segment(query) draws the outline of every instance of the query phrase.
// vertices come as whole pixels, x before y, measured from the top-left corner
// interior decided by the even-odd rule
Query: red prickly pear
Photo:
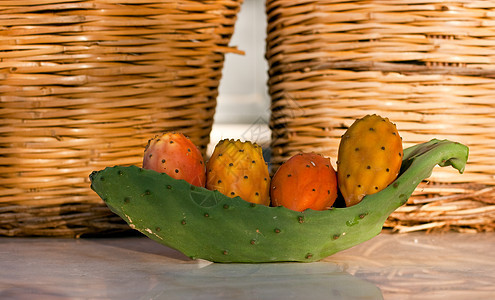
[[[272,179],[270,193],[273,206],[283,206],[292,210],[299,211],[303,211],[307,209],[320,210],[329,209],[335,201],[338,193],[336,172],[332,166],[330,159],[314,153],[302,153],[293,156],[279,167]]]
[[[207,164],[207,179],[206,188],[212,190],[218,190],[223,194],[232,198],[238,196],[244,200],[249,202],[258,204],[269,205],[269,194],[270,178],[267,166],[262,155],[262,147],[254,143],[230,139],[226,139],[219,142],[216,146]]]
[[[338,159],[337,168],[339,188],[346,203],[346,206],[351,206],[360,202],[365,195],[373,194],[382,190],[395,180],[400,170],[403,157],[403,150],[402,141],[395,125],[388,120],[377,115],[368,115],[360,119],[356,120],[349,128],[342,137],[338,152]]]
[[[168,132],[149,140],[144,152],[143,165],[143,169],[151,169],[158,172],[167,174],[173,178],[178,179],[182,179],[196,186],[204,187],[206,180],[206,173],[204,160],[201,153],[191,140],[181,133]]]

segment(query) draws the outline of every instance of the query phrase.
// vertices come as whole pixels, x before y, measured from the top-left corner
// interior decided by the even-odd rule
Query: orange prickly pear
[[[143,165],[143,169],[151,169],[158,172],[167,174],[173,178],[178,179],[182,179],[196,186],[204,187],[206,180],[206,173],[204,160],[201,153],[191,140],[181,133],[168,132],[157,136],[149,140],[144,152]]]
[[[262,147],[249,141],[241,142],[240,140],[226,139],[220,141],[216,146],[207,164],[207,179],[206,188],[212,190],[218,190],[223,194],[232,198],[238,196],[244,200],[249,202],[258,204],[269,205],[269,194],[270,178],[267,166],[262,155]]]
[[[331,164],[330,159],[314,153],[300,153],[292,157],[282,165],[278,169],[272,179],[270,192],[273,206],[283,206],[292,210],[299,211],[303,211],[307,209],[320,210],[329,209],[335,201],[337,197],[337,178],[336,173]]]
[[[360,202],[365,195],[373,194],[383,189],[395,180],[400,170],[403,156],[403,150],[402,141],[395,125],[388,120],[377,115],[368,115],[360,119],[356,120],[343,135],[339,146],[337,168],[339,188],[347,206],[351,206]]]

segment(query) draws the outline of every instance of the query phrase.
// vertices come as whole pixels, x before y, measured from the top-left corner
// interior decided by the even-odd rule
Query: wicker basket
[[[88,176],[92,171],[113,165],[140,165],[145,144],[150,137],[167,130],[176,130],[186,133],[201,149],[206,150],[215,110],[217,91],[226,52],[240,52],[228,45],[242,0],[163,0],[159,1],[139,0],[32,0],[18,1],[8,0],[0,2],[0,235],[13,236],[79,236],[83,234],[105,234],[129,229],[120,219],[112,214],[94,192],[90,191]]]
[[[272,101],[272,160],[275,166],[299,151],[317,151],[329,156],[335,161],[340,137],[355,119],[370,113],[376,113],[387,117],[396,123],[403,138],[405,147],[435,138],[445,138],[463,143],[470,147],[470,157],[465,174],[461,175],[451,168],[436,168],[429,181],[418,188],[408,204],[392,215],[386,225],[398,231],[445,229],[451,228],[460,231],[494,231],[495,225],[495,97],[495,3],[491,1],[409,1],[405,0],[359,1],[267,0],[267,58],[269,65],[269,90]]]

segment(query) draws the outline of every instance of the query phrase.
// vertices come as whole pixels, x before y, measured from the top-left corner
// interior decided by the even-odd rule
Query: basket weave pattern
[[[463,143],[470,147],[470,157],[465,174],[461,175],[451,168],[435,169],[428,184],[421,185],[408,205],[401,208],[390,217],[386,225],[400,231],[425,230],[451,228],[461,231],[495,230],[495,206],[493,186],[495,182],[495,99],[495,5],[489,1],[361,1],[267,0],[267,57],[269,64],[269,90],[272,100],[272,161],[275,167],[299,151],[316,151],[335,159],[341,136],[354,120],[370,113],[376,113],[395,121],[406,147],[435,138],[444,138]]]
[[[82,234],[111,232],[127,229],[125,225],[108,210],[94,192],[90,191],[88,176],[92,171],[113,165],[140,165],[144,148],[149,138],[163,131],[179,130],[187,135],[204,151],[208,143],[216,105],[216,100],[225,52],[240,52],[228,45],[242,0],[197,1],[101,0],[40,0],[10,1],[0,2],[0,235],[16,236],[31,235],[78,236]]]

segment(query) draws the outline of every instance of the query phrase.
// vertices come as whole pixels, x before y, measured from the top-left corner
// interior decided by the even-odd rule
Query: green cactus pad
[[[454,167],[462,173],[468,158],[468,148],[464,145],[446,140],[433,140],[404,150],[404,158],[400,175],[394,182],[385,189],[375,194],[366,196],[359,204],[346,208],[335,208],[324,211],[307,210],[303,212],[297,212],[281,207],[270,207],[249,203],[239,198],[230,198],[218,192],[193,186],[182,180],[176,180],[163,173],[142,169],[134,166],[128,167],[116,166],[93,172],[90,176],[92,189],[104,200],[110,209],[124,219],[129,225],[157,242],[178,250],[194,259],[199,258],[215,262],[263,262],[294,261],[307,262],[316,261],[363,242],[379,234],[387,217],[395,210],[405,203],[419,183],[430,175],[436,165]]]

